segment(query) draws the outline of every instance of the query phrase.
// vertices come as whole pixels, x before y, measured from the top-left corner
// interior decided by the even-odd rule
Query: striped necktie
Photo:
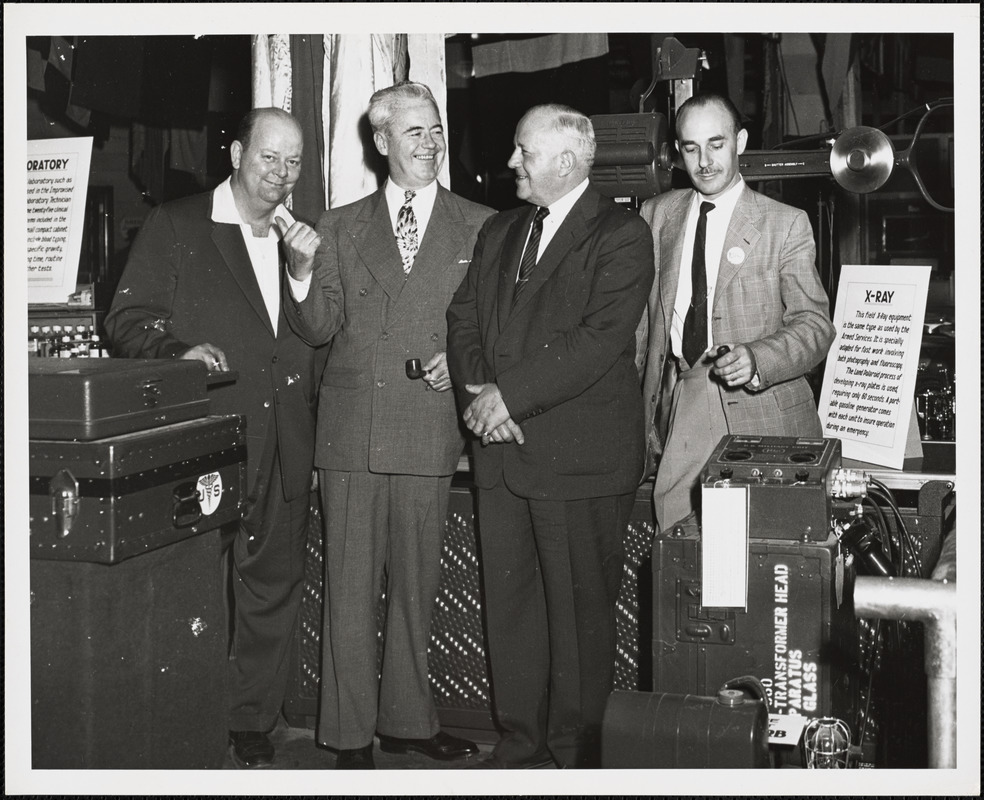
[[[543,220],[549,213],[549,208],[539,207],[536,211],[527,243],[522,257],[516,285],[514,291],[514,302],[528,281],[536,265],[540,239],[542,234]]]

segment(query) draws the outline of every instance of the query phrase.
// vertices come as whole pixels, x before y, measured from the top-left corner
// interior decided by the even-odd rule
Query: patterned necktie
[[[532,226],[521,261],[517,282],[514,291],[514,302],[528,281],[536,265],[544,218],[549,214],[549,209],[539,206],[534,217]]]
[[[707,349],[707,286],[705,260],[706,230],[707,214],[716,207],[711,202],[701,202],[694,242],[692,261],[692,293],[690,305],[684,322],[682,348],[683,356],[692,367]]]
[[[419,247],[417,221],[411,203],[416,194],[414,190],[405,190],[405,201],[398,213],[396,231],[396,236],[402,259],[405,274],[409,274]]]

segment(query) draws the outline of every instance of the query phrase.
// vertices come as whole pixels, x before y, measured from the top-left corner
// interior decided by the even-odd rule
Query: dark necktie
[[[418,236],[417,221],[411,203],[415,195],[415,190],[405,190],[405,201],[398,212],[396,232],[396,236],[403,263],[404,271],[407,275],[412,267],[418,248]]]
[[[521,261],[517,282],[514,291],[514,302],[528,281],[536,265],[539,246],[544,218],[549,214],[549,209],[539,206],[534,217],[532,226]]]
[[[706,230],[707,214],[716,207],[711,202],[701,202],[699,216],[696,228],[692,261],[692,293],[690,305],[684,323],[682,345],[683,356],[690,366],[694,365],[707,348],[707,286],[705,260]]]

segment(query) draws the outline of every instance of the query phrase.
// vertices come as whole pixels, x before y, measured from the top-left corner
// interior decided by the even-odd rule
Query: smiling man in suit
[[[244,515],[232,544],[234,611],[229,724],[233,758],[240,768],[269,767],[276,753],[267,735],[278,719],[286,688],[289,646],[297,619],[303,582],[313,455],[315,384],[315,353],[285,323],[280,309],[284,262],[312,262],[318,239],[313,229],[292,217],[283,205],[300,175],[303,139],[298,121],[282,110],[264,107],[247,113],[231,146],[232,176],[213,191],[163,204],[150,213],[135,242],[105,324],[116,355],[135,358],[180,358],[202,360],[211,371],[237,371],[237,381],[209,389],[212,414],[242,414],[246,419],[248,482]]]
[[[651,234],[641,218],[599,194],[588,182],[596,145],[590,119],[566,105],[532,107],[519,122],[509,165],[516,173],[517,196],[529,204],[491,218],[482,229],[468,274],[449,308],[449,365],[466,425],[483,443],[473,454],[494,712],[503,733],[491,757],[477,764],[491,768],[533,768],[553,763],[566,768],[600,766],[600,723],[613,680],[616,639],[615,607],[623,569],[623,539],[643,463],[642,401],[635,361],[635,333],[654,274]]]
[[[834,337],[826,295],[816,270],[813,234],[806,213],[750,190],[739,175],[739,158],[748,139],[735,106],[725,96],[697,95],[680,106],[676,121],[677,147],[695,189],[673,191],[644,202],[641,214],[652,228],[658,276],[650,295],[648,355],[643,387],[647,425],[647,475],[657,466],[653,505],[658,525],[665,529],[699,508],[699,474],[720,439],[727,434],[822,436],[821,426],[806,373],[824,359]],[[730,352],[714,358],[720,347],[727,346]]]
[[[325,213],[316,228],[322,241],[312,269],[291,269],[292,294],[285,307],[291,325],[311,344],[333,342],[321,385],[316,456],[325,516],[326,611],[324,624],[319,742],[339,751],[336,769],[371,769],[374,733],[386,752],[417,752],[439,760],[459,759],[478,751],[474,744],[442,732],[429,686],[427,651],[432,613],[439,589],[441,553],[451,479],[463,448],[445,355],[447,334],[446,309],[469,264],[478,229],[492,211],[448,192],[436,182],[447,149],[437,106],[427,86],[405,82],[373,94],[368,111],[376,147],[387,160],[390,177],[380,190],[357,202]],[[382,676],[377,665],[377,608],[384,579],[387,605],[383,634]],[[422,381],[409,379],[405,362],[419,358],[425,371]]]

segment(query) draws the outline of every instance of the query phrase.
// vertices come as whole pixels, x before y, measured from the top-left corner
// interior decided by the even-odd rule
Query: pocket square
[[[471,259],[463,259],[458,261],[459,264],[467,264],[471,262]]]

